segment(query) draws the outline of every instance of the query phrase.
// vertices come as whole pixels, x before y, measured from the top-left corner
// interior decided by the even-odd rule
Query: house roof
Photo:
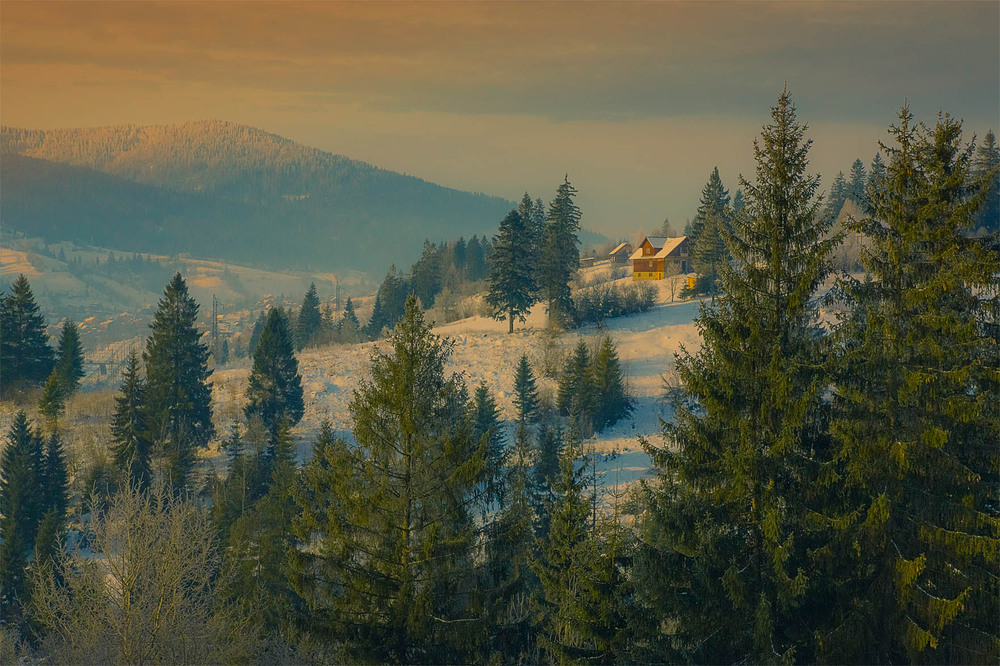
[[[643,255],[641,245],[630,257],[631,260],[647,258],[647,259],[658,258],[664,258],[676,249],[686,239],[686,235],[674,238],[660,237],[645,237],[643,245],[647,239],[654,249],[658,250],[654,255]]]
[[[626,248],[626,247],[631,248],[631,244],[627,242],[623,242],[616,246],[610,253],[609,251],[609,256],[613,256]]]
[[[665,258],[686,240],[686,235],[674,238],[668,239],[668,242],[664,244],[660,250],[655,256],[654,258]]]

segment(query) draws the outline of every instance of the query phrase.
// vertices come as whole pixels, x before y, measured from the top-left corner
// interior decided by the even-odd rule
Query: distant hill
[[[389,264],[408,265],[419,256],[424,238],[434,241],[492,232],[513,204],[501,198],[455,190],[296,143],[259,129],[216,120],[163,126],[119,126],[87,129],[35,130],[0,129],[1,217],[3,226],[51,241],[78,241],[130,251],[189,253],[194,256],[256,263],[267,267],[319,270],[347,267],[381,273]]]

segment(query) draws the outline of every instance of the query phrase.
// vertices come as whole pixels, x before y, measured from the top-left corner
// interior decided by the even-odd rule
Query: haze
[[[166,123],[215,117],[253,125],[310,145],[454,187],[518,199],[525,190],[548,200],[565,173],[579,190],[585,226],[614,237],[656,227],[666,215],[679,225],[694,214],[700,191],[712,167],[718,164],[726,186],[735,193],[737,174],[752,175],[752,142],[786,81],[814,141],[811,169],[823,175],[824,187],[857,156],[868,162],[905,97],[918,118],[929,122],[941,108],[965,120],[968,136],[1000,126],[1000,3],[544,3],[343,3],[99,3],[26,3],[7,1],[0,5],[0,114],[4,125],[35,128]]]

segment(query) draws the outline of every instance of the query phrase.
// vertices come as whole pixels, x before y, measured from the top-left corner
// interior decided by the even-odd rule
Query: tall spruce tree
[[[877,152],[871,164],[868,175],[867,190],[869,202],[872,196],[877,196],[881,192],[885,185],[885,180],[887,175],[887,171],[885,163],[880,152]]]
[[[847,181],[842,171],[839,171],[833,181],[827,201],[826,210],[826,214],[831,220],[835,220],[839,215],[848,196],[849,190]]]
[[[472,604],[477,581],[475,558],[477,541],[474,514],[483,478],[485,448],[473,439],[467,417],[467,392],[459,376],[443,374],[451,347],[429,331],[415,297],[407,299],[405,315],[394,330],[387,351],[374,350],[369,378],[362,380],[350,403],[356,445],[329,447],[327,456],[309,462],[295,496],[302,512],[295,522],[295,534],[307,547],[294,550],[297,589],[309,606],[318,631],[336,631],[352,656],[375,660],[449,662],[465,661],[478,633],[478,616]]]
[[[1000,232],[1000,150],[994,133],[992,129],[986,133],[982,144],[977,148],[974,171],[978,178],[985,179],[989,190],[984,203],[976,215],[977,226],[984,228],[988,232],[996,233]]]
[[[346,300],[343,315],[338,327],[339,337],[340,342],[347,343],[353,343],[357,341],[361,328],[352,299],[349,296]]]
[[[39,525],[43,500],[39,483],[41,457],[38,453],[38,437],[33,431],[24,412],[20,410],[16,415],[7,436],[6,446],[0,454],[0,570],[0,622],[19,633],[24,630],[25,612],[30,593],[26,576],[27,554],[35,543]]]
[[[194,451],[200,447],[205,447],[214,434],[212,419],[210,372],[207,365],[208,351],[196,326],[199,306],[189,294],[184,278],[178,272],[167,285],[150,326],[152,331],[143,354],[146,371],[145,407],[147,423],[153,438],[165,456],[167,483],[178,489],[185,487],[194,462]]]
[[[112,451],[115,465],[129,485],[136,490],[143,491],[150,486],[152,479],[151,457],[152,453],[152,443],[144,407],[145,401],[145,382],[140,374],[138,354],[133,350],[128,355],[123,372],[123,381],[115,400],[116,406],[111,425],[111,434],[113,442]]]
[[[515,316],[521,323],[535,301],[534,294],[536,290],[533,270],[531,264],[533,251],[527,243],[528,232],[521,214],[516,210],[512,210],[500,224],[498,234],[494,238],[494,251],[492,257],[489,281],[489,290],[486,296],[486,302],[491,309],[494,319],[501,320],[507,317],[509,324],[509,333],[513,333]]]
[[[535,415],[538,407],[538,395],[534,376],[526,354],[522,354],[515,373],[514,382],[514,403],[517,413],[519,424],[523,426]]]
[[[694,293],[711,295],[713,302],[718,293],[719,277],[722,263],[729,260],[729,253],[725,240],[727,232],[726,227],[729,223],[729,212],[723,215],[712,213],[702,220],[697,244],[692,247],[691,252],[693,266],[698,275],[695,287]]]
[[[413,266],[411,272],[412,291],[418,298],[425,309],[432,308],[436,297],[442,289],[443,279],[441,248],[425,239],[421,257]]]
[[[568,417],[581,435],[588,435],[593,432],[595,415],[597,410],[598,400],[591,368],[591,354],[585,342],[581,339],[576,346],[573,355],[568,358],[558,383],[558,406],[561,412]]]
[[[21,273],[12,285],[10,293],[0,298],[0,365],[3,374],[2,387],[4,392],[43,385],[53,371],[55,364],[53,351],[48,342],[44,321],[27,278]]]
[[[805,127],[797,123],[790,95],[784,90],[754,146],[756,182],[741,181],[748,205],[727,239],[735,260],[722,270],[723,294],[714,307],[703,305],[698,321],[704,343],[697,355],[683,354],[676,360],[686,396],[675,402],[674,421],[664,427],[666,448],[653,452],[662,477],[659,487],[647,489],[636,589],[652,623],[648,642],[660,659],[700,662],[814,660],[812,629],[827,606],[822,581],[814,580],[810,553],[825,542],[806,520],[822,499],[815,481],[827,448],[823,395],[827,379],[818,371],[819,345],[815,292],[829,270],[828,256],[837,238],[826,239],[830,219],[818,213],[818,178],[806,175],[810,142],[804,139]]]
[[[864,206],[866,202],[866,190],[868,178],[864,164],[860,159],[856,159],[852,164],[849,175],[849,179],[847,187],[847,196],[860,206]]]
[[[299,350],[314,342],[320,332],[322,324],[322,318],[320,310],[320,304],[315,283],[311,283],[305,294],[295,321],[295,347]]]
[[[709,218],[716,217],[725,219],[729,217],[730,199],[728,190],[724,188],[717,166],[715,167],[703,189],[697,212],[690,224],[689,241],[692,252],[697,248],[702,233]]]
[[[481,240],[475,234],[469,241],[466,250],[466,277],[468,281],[475,282],[484,279],[488,274],[488,270],[485,251]]]
[[[596,407],[594,415],[594,428],[598,433],[615,424],[632,413],[635,407],[635,401],[629,394],[625,374],[618,356],[616,347],[609,336],[603,336],[591,363],[591,372],[596,401]]]
[[[57,371],[53,371],[46,382],[41,396],[38,403],[39,413],[46,417],[50,423],[54,423],[64,413],[65,403],[65,393]]]
[[[998,305],[1000,265],[997,255],[965,235],[988,190],[982,178],[971,178],[971,147],[963,146],[961,124],[945,113],[931,129],[916,126],[905,105],[889,131],[894,144],[882,147],[890,159],[883,188],[872,193],[865,218],[851,225],[868,240],[860,261],[870,277],[864,281],[841,279],[839,291],[851,308],[837,330],[839,356],[833,431],[837,448],[831,472],[837,480],[840,504],[827,517],[838,533],[839,595],[834,627],[822,636],[823,657],[831,661],[993,663],[1000,659],[1000,601],[996,573],[1000,568],[1000,518],[997,511],[1000,485],[1000,374],[997,370],[997,338],[982,326]]]
[[[259,417],[272,438],[276,437],[283,418],[287,419],[292,427],[300,421],[304,412],[303,392],[292,337],[284,310],[280,308],[274,308],[270,312],[259,342],[253,354],[253,363],[246,390],[247,403],[244,412],[248,421],[255,416]]]
[[[485,494],[484,499],[487,504],[498,507],[503,505],[506,482],[505,473],[507,462],[506,438],[502,426],[499,409],[484,381],[475,390],[470,406],[471,429],[474,440],[481,443],[484,447],[485,479]]]
[[[84,376],[83,366],[84,362],[84,356],[77,325],[74,321],[68,319],[63,322],[59,341],[57,360],[55,368],[64,396],[68,398],[78,389],[80,381]]]
[[[551,320],[564,327],[571,327],[574,322],[574,313],[569,283],[579,267],[579,253],[577,233],[580,229],[581,211],[574,201],[577,191],[570,183],[567,176],[559,188],[549,208],[543,233],[539,279],[539,285],[542,298],[547,304],[547,311]]]

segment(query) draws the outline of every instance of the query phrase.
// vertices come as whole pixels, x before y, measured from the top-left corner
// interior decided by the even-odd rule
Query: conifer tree
[[[818,178],[806,174],[810,142],[804,139],[805,127],[797,123],[789,93],[782,92],[755,147],[756,182],[741,181],[748,205],[727,239],[735,260],[722,271],[723,295],[714,307],[704,306],[697,322],[704,342],[697,355],[681,354],[676,361],[686,395],[674,403],[674,422],[665,426],[665,442],[677,449],[652,450],[662,475],[660,486],[647,492],[636,590],[653,625],[647,642],[656,649],[655,660],[703,662],[813,660],[812,629],[826,608],[821,578],[814,579],[809,554],[825,542],[806,520],[821,500],[815,478],[827,449],[823,396],[825,378],[817,369],[820,344],[814,293],[829,269],[828,256],[837,238],[826,239],[830,219],[818,212]]]
[[[849,190],[847,181],[842,171],[839,171],[832,184],[827,201],[826,214],[831,220],[835,220],[838,216],[848,196]]]
[[[886,166],[884,161],[880,152],[877,152],[872,162],[868,175],[867,189],[868,197],[866,201],[870,200],[872,195],[876,195],[882,191],[885,185],[885,181],[887,174]]]
[[[123,372],[123,381],[115,400],[116,406],[111,425],[111,432],[113,443],[112,450],[114,462],[132,489],[142,492],[148,488],[152,480],[151,458],[152,446],[144,405],[145,397],[145,383],[139,372],[139,356],[133,349],[129,354]]]
[[[594,429],[600,432],[630,415],[634,409],[634,400],[628,393],[625,376],[614,344],[608,335],[602,338],[592,363],[591,371],[596,398],[596,408],[594,416]]]
[[[434,244],[425,239],[421,257],[412,268],[412,291],[418,298],[425,309],[432,308],[435,300],[442,287],[442,266],[440,249]]]
[[[346,343],[352,343],[357,341],[358,334],[361,328],[352,300],[349,296],[346,300],[342,321],[340,323],[340,341]]]
[[[67,399],[78,389],[80,380],[84,377],[83,367],[84,357],[77,324],[68,319],[63,322],[58,348],[57,360],[55,369],[64,395]]]
[[[41,516],[53,511],[61,525],[64,520],[69,506],[69,481],[65,453],[62,443],[57,430],[53,430],[45,441],[45,447],[40,485],[43,493],[40,510]]]
[[[535,379],[526,354],[522,354],[514,377],[514,404],[517,410],[518,421],[521,426],[525,426],[529,420],[535,415],[538,407],[538,397]]]
[[[53,350],[49,345],[43,317],[40,313],[27,278],[22,273],[12,284],[10,293],[0,298],[0,365],[3,369],[3,387],[5,391],[34,387],[43,384],[52,372],[55,365]]]
[[[719,276],[722,263],[729,260],[729,252],[725,241],[728,222],[728,212],[724,215],[711,214],[702,219],[698,243],[694,245],[691,251],[692,261],[695,270],[698,274],[694,293],[711,295],[713,302],[718,293]]]
[[[992,129],[986,133],[982,144],[977,148],[974,170],[976,176],[986,180],[989,190],[984,203],[976,216],[978,225],[993,233],[1000,232],[1000,150],[994,133]]]
[[[469,240],[466,251],[466,276],[468,281],[475,282],[484,279],[487,275],[487,267],[485,251],[482,243],[478,237],[475,235]]]
[[[568,358],[564,369],[559,379],[558,406],[561,412],[569,417],[581,435],[589,435],[594,427],[594,417],[597,410],[597,398],[591,368],[591,355],[584,340],[580,340],[574,350],[573,355]]]
[[[62,383],[57,371],[55,369],[46,382],[41,396],[38,403],[39,413],[46,417],[50,423],[54,422],[63,414],[65,405],[65,396]]]
[[[531,264],[532,258],[532,249],[526,243],[528,231],[521,215],[517,210],[512,210],[500,224],[498,234],[494,238],[494,251],[492,257],[489,281],[489,290],[486,296],[486,302],[491,309],[494,319],[501,320],[506,317],[509,323],[508,333],[513,333],[515,316],[522,323],[535,301],[534,295],[536,288]]]
[[[258,315],[255,321],[251,334],[250,340],[248,344],[247,353],[251,357],[258,343],[266,322],[267,316],[263,309]]]
[[[565,328],[574,324],[574,315],[569,283],[579,267],[579,253],[577,233],[580,229],[581,211],[574,201],[577,191],[570,183],[567,176],[557,190],[556,196],[550,205],[543,233],[539,282],[542,299],[546,301],[549,318]]]
[[[34,546],[41,517],[42,499],[39,483],[40,468],[36,434],[32,431],[25,413],[19,410],[7,436],[7,443],[0,456],[0,574],[0,619],[19,632],[30,590],[25,577],[26,553]]]
[[[863,207],[865,203],[865,192],[868,180],[868,177],[863,163],[860,159],[856,159],[853,163],[850,171],[847,189],[847,196]]]
[[[328,447],[325,457],[309,461],[295,496],[301,510],[294,532],[305,547],[294,550],[296,588],[309,605],[316,631],[337,631],[350,654],[372,660],[457,662],[474,642],[478,621],[472,603],[477,577],[473,555],[477,541],[473,515],[483,478],[484,450],[472,437],[467,418],[467,392],[459,376],[445,377],[444,369],[451,347],[429,331],[415,297],[407,299],[405,314],[391,335],[388,352],[374,350],[369,378],[362,380],[350,403],[357,445]]]
[[[285,313],[282,308],[274,308],[270,312],[259,342],[253,354],[253,365],[248,381],[246,392],[247,403],[244,412],[247,419],[258,416],[273,439],[276,435],[282,420],[287,418],[292,427],[300,421],[304,412],[303,392],[292,338]]]
[[[208,350],[196,326],[198,306],[189,293],[184,279],[178,272],[166,287],[151,325],[152,331],[143,354],[146,370],[145,407],[147,423],[153,439],[164,453],[166,461],[166,481],[176,489],[185,487],[194,461],[195,448],[205,447],[214,434],[212,418],[210,371],[207,366]]]
[[[554,490],[559,478],[559,462],[563,452],[563,435],[561,426],[557,425],[546,425],[540,428],[537,437],[537,448],[532,476],[533,493],[536,499],[536,509],[540,515],[539,535],[547,534],[548,516],[544,503],[554,497]]]
[[[733,196],[733,201],[732,210],[734,215],[738,215],[745,207],[745,202],[743,193],[742,189],[738,189],[734,197]]]
[[[864,219],[852,225],[870,244],[860,259],[871,278],[862,282],[843,279],[838,288],[851,309],[838,328],[839,356],[833,431],[837,448],[833,472],[840,489],[838,510],[827,514],[838,535],[837,563],[848,567],[839,573],[840,602],[832,629],[822,637],[823,658],[835,661],[944,661],[952,663],[990,663],[1000,658],[1000,605],[996,574],[1000,566],[1000,532],[996,506],[1000,484],[1000,389],[995,336],[982,326],[998,305],[1000,265],[997,255],[965,235],[972,219],[986,197],[987,183],[971,176],[971,147],[962,146],[962,124],[944,113],[930,129],[915,126],[905,105],[889,131],[894,145],[883,147],[890,159],[883,190],[874,192]]]
[[[729,215],[730,201],[729,193],[724,187],[717,167],[715,167],[703,189],[697,212],[691,223],[689,236],[689,245],[693,253],[698,248],[699,242],[707,221],[711,218],[727,219]]]
[[[504,471],[506,467],[507,457],[505,438],[500,419],[499,409],[484,381],[476,388],[470,406],[471,426],[473,439],[484,446],[485,478],[485,501],[499,506],[503,504],[505,485]]]
[[[322,318],[320,310],[320,304],[315,283],[311,283],[305,294],[295,322],[295,339],[296,349],[300,350],[313,342],[319,333],[322,325]]]

